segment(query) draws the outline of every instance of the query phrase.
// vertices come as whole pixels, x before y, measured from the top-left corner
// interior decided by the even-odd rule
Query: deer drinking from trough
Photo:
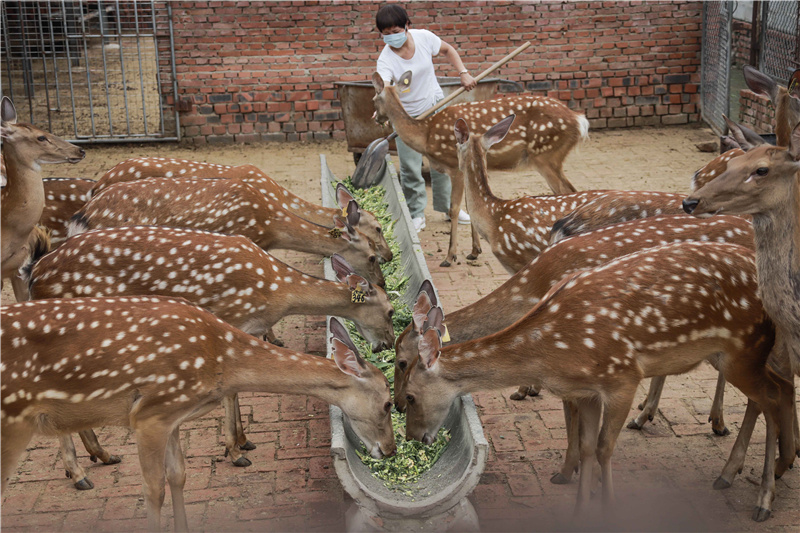
[[[357,272],[372,283],[382,287],[385,283],[373,241],[355,228],[360,220],[360,210],[348,209],[346,219],[340,213],[333,217],[334,228],[316,225],[297,216],[277,202],[271,200],[240,179],[153,178],[116,184],[93,197],[73,218],[68,232],[69,236],[93,229],[139,225],[157,225],[243,235],[265,250],[286,249],[329,256],[337,253],[346,259]]]
[[[414,119],[405,111],[397,95],[397,87],[412,83],[410,70],[403,75],[396,85],[386,85],[378,73],[373,74],[372,80],[376,93],[373,99],[378,122],[390,121],[401,139],[411,148],[427,156],[432,166],[450,176],[452,184],[450,212],[451,228],[449,248],[442,266],[448,266],[455,260],[457,251],[457,219],[464,191],[464,180],[458,165],[452,126],[459,117],[463,117],[473,131],[482,130],[514,111],[520,119],[509,132],[503,148],[491,152],[488,157],[488,167],[494,169],[512,169],[520,166],[536,168],[545,178],[551,189],[559,195],[577,191],[563,174],[563,162],[574,147],[588,136],[589,123],[585,116],[571,110],[562,103],[549,97],[529,96],[508,96],[487,101],[452,105],[425,119]],[[473,229],[471,257],[476,257],[481,252],[477,234]]]
[[[768,429],[763,478],[753,518],[759,521],[768,518],[775,489],[775,475],[781,476],[791,464],[795,453],[792,433],[793,386],[766,365],[774,339],[774,330],[757,297],[753,252],[738,245],[690,242],[653,248],[619,258],[602,266],[570,275],[554,286],[532,311],[510,326],[490,336],[442,348],[441,313],[431,315],[418,342],[419,357],[403,376],[407,408],[407,436],[428,443],[440,426],[455,396],[537,379],[550,391],[577,405],[580,422],[580,481],[577,501],[579,510],[590,494],[595,456],[601,465],[603,502],[610,505],[614,498],[610,458],[641,378],[687,372],[708,358],[726,377],[764,411]],[[780,443],[780,460],[775,463],[776,440]],[[687,273],[686,264],[699,266]]]
[[[42,184],[41,165],[66,162],[77,163],[85,157],[84,150],[30,124],[18,122],[16,111],[10,99],[4,96],[0,103],[2,150],[3,159],[6,169],[6,182],[0,198],[0,241],[2,245],[2,280],[11,279],[15,296],[18,301],[24,300],[24,285],[17,275],[17,271],[26,259],[29,252],[40,239],[41,233],[33,230],[41,218],[45,203],[44,189]]]
[[[340,407],[350,419],[355,432],[376,459],[396,452],[391,416],[390,386],[382,372],[361,357],[341,324],[332,319],[334,355],[333,360],[276,347],[244,333],[185,300],[157,297],[50,299],[2,307],[2,416],[2,484],[3,492],[33,434],[58,435],[104,425],[126,426],[134,430],[140,458],[149,531],[161,530],[160,514],[165,495],[165,479],[169,482],[176,530],[188,531],[183,495],[185,472],[179,437],[180,423],[207,413],[228,395],[246,391],[285,394],[308,394]]]
[[[340,209],[327,208],[304,200],[281,185],[258,168],[252,165],[229,166],[195,161],[158,157],[141,157],[126,160],[116,165],[101,177],[91,191],[90,196],[94,196],[109,186],[117,183],[154,177],[199,178],[237,178],[241,179],[275,202],[305,220],[324,226],[329,225],[333,216],[354,207],[361,213],[357,228],[373,240],[382,263],[391,261],[392,253],[383,235],[381,226],[374,214],[366,210],[361,210],[357,203],[352,207],[353,196],[343,184],[337,184],[336,197]]]
[[[376,352],[391,347],[395,341],[392,323],[393,309],[385,292],[356,274],[344,259],[334,253],[331,259],[339,281],[331,281],[306,275],[269,255],[245,237],[155,226],[97,230],[71,237],[57,250],[25,266],[31,299],[152,295],[185,298],[248,334],[263,338],[282,317],[296,314],[339,316],[353,321],[357,329]],[[226,453],[237,467],[252,464],[240,451],[255,449],[243,432],[238,397],[225,398],[226,416]],[[68,475],[78,489],[90,489],[92,485],[71,451],[75,448],[63,438],[62,455]],[[108,457],[93,435],[81,433],[82,440],[90,443],[90,454],[108,463]]]

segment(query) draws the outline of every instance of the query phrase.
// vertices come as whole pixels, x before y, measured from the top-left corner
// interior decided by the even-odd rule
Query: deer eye
[[[370,256],[369,259],[370,262],[373,263],[376,261],[376,257],[374,256]]]
[[[37,138],[38,141],[43,142],[47,141],[47,137],[43,135],[42,135]]]
[[[405,370],[407,366],[407,362],[402,360],[398,362],[398,367],[402,370],[404,371]]]
[[[756,174],[757,174],[760,176],[764,176],[768,174],[769,170],[769,168],[765,167],[761,167],[756,170]]]
[[[392,402],[388,401],[384,404],[384,411],[388,413],[391,410],[392,406]]]
[[[409,405],[413,405],[415,401],[415,400],[414,396],[409,394],[409,395],[406,396],[406,400]]]

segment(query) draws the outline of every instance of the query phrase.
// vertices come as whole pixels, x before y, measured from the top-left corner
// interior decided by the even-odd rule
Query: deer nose
[[[688,198],[683,200],[682,205],[683,209],[686,213],[691,215],[698,205],[699,204],[699,200]]]

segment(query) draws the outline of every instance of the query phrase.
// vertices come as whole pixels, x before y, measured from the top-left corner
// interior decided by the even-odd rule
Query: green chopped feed
[[[369,467],[374,476],[382,480],[387,488],[412,496],[411,484],[418,482],[424,473],[428,471],[442,454],[450,439],[450,432],[441,428],[433,445],[427,446],[418,441],[406,441],[405,434],[406,416],[392,409],[392,419],[397,445],[397,452],[395,456],[378,460],[372,458],[365,448],[357,452],[363,463]],[[393,322],[396,337],[411,323],[411,309],[401,300],[401,294],[406,290],[408,278],[404,276],[399,246],[393,234],[394,223],[385,201],[385,190],[381,187],[373,187],[367,190],[355,188],[348,178],[342,182],[351,192],[361,208],[373,212],[379,221],[393,254],[393,260],[383,265],[382,269],[386,282],[385,290],[389,296],[395,311]],[[361,354],[374,364],[385,374],[393,390],[394,386],[394,372],[395,352],[393,347],[376,354],[371,353],[371,348],[368,342],[359,335],[354,325],[348,321],[347,325],[351,337]]]

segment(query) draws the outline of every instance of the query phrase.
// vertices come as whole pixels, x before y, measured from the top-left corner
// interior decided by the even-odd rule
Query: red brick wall
[[[740,113],[739,122],[750,127],[759,133],[774,133],[774,128],[775,114],[774,107],[768,97],[757,94],[747,89],[740,90]]]
[[[734,21],[732,29],[732,62],[737,65],[749,65],[750,63],[752,23],[743,21]]]
[[[701,14],[701,2],[458,2],[414,2],[406,5],[414,27],[432,30],[458,49],[466,65],[475,75],[529,39],[533,46],[494,75],[523,83],[529,92],[557,97],[575,109],[585,111],[594,128],[686,123],[698,120]],[[325,138],[344,138],[344,126],[334,85],[335,81],[366,81],[371,77],[382,44],[374,27],[374,15],[380,3],[346,1],[258,3],[257,2],[173,2],[176,66],[180,98],[192,104],[190,110],[181,113],[182,134],[196,143]],[[439,75],[454,75],[450,68],[438,67]]]

